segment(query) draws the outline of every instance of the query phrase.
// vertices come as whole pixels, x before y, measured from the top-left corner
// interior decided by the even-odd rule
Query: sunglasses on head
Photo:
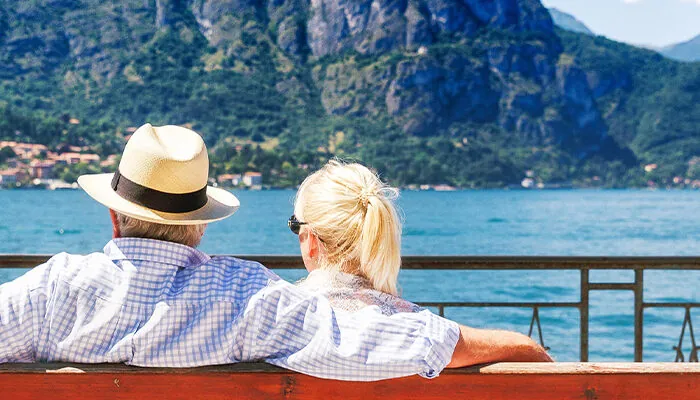
[[[299,235],[301,227],[301,225],[303,225],[307,224],[306,222],[302,222],[297,219],[295,215],[293,215],[289,218],[288,222],[288,226],[293,233],[297,235]]]

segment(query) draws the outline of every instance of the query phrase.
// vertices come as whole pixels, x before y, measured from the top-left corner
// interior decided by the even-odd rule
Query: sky
[[[615,40],[632,44],[659,47],[686,41],[700,34],[700,0],[541,0],[545,6],[557,8],[576,17],[595,33]]]

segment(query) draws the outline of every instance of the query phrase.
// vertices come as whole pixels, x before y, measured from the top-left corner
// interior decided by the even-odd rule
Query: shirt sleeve
[[[430,378],[437,376],[450,361],[459,336],[459,329],[456,323],[437,316],[426,310],[415,313],[399,313],[389,316],[382,315],[376,307],[371,306],[354,313],[334,310],[325,297],[305,291],[286,282],[281,281],[272,283],[252,297],[239,321],[237,340],[234,344],[234,361],[265,360],[269,363],[317,377],[343,380],[370,381],[418,374]]]
[[[47,284],[50,267],[47,263],[34,268],[13,281],[0,285],[0,363],[13,362],[35,362],[35,344],[45,313],[46,300],[45,289]]]

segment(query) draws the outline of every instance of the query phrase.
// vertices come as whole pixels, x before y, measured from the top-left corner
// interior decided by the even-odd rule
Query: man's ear
[[[120,227],[119,225],[117,216],[115,212],[111,208],[109,211],[113,229],[113,238],[120,238],[121,236]]]

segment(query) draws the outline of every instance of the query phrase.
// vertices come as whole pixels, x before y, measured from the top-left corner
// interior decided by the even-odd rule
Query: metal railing
[[[584,362],[588,361],[589,351],[589,296],[591,291],[602,290],[617,290],[632,291],[634,296],[634,361],[643,362],[643,344],[644,310],[651,308],[680,308],[686,310],[678,344],[672,348],[676,351],[676,362],[686,361],[682,348],[686,332],[690,339],[691,349],[687,361],[694,362],[698,362],[698,347],[695,340],[691,316],[691,309],[700,307],[700,302],[644,302],[644,270],[700,270],[700,258],[696,257],[527,257],[523,256],[501,257],[484,256],[480,257],[460,256],[409,256],[402,259],[402,268],[408,270],[578,270],[580,274],[580,300],[575,302],[418,302],[422,306],[436,308],[440,315],[444,315],[446,308],[459,307],[498,307],[531,308],[532,312],[529,334],[537,327],[539,341],[544,346],[539,314],[540,308],[575,308],[579,310],[580,322],[580,360]],[[297,256],[242,256],[245,258],[258,261],[272,269],[296,269],[303,268],[302,259]],[[0,268],[31,268],[47,260],[50,256],[38,255],[0,255]],[[589,276],[590,270],[627,270],[634,271],[634,282],[591,282]]]

